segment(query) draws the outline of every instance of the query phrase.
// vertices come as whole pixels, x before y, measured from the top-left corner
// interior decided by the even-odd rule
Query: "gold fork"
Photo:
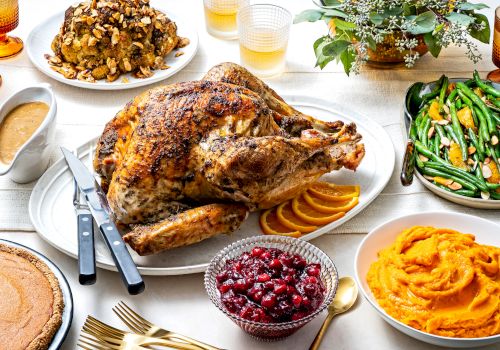
[[[77,345],[81,348],[85,350],[144,350],[148,348],[132,344],[122,344],[118,345],[113,343],[111,343],[95,338],[84,335],[80,335]]]
[[[105,343],[123,346],[117,349],[130,349],[127,344],[139,346],[145,346],[155,345],[184,350],[200,350],[200,348],[194,345],[186,343],[140,335],[119,330],[100,321],[91,316],[88,316],[81,331],[92,336]]]
[[[190,343],[199,347],[204,350],[223,350],[183,335],[170,331],[164,329],[152,323],[144,318],[134,311],[121,300],[113,309],[116,315],[134,332],[146,336],[164,339],[178,339]]]

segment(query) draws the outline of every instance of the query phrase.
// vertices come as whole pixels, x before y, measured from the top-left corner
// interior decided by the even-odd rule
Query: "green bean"
[[[426,123],[422,122],[423,126],[422,126],[420,135],[420,139],[425,146],[427,147],[428,145],[428,132],[430,128],[431,124],[431,118],[428,117],[425,122]]]
[[[418,155],[415,158],[416,164],[418,168],[423,169],[424,165],[424,163],[420,158]]]
[[[439,111],[442,112],[443,110],[443,106],[445,102],[446,91],[447,91],[449,79],[445,76],[440,90],[439,101]]]
[[[486,144],[486,149],[489,150],[489,156],[492,157],[498,169],[500,169],[500,163],[497,156],[496,157],[496,152],[492,145],[489,143]]]
[[[486,142],[490,140],[490,135],[488,129],[486,120],[483,114],[479,108],[478,107],[474,107],[477,117],[478,115],[479,123],[478,132],[480,133],[482,137],[484,142]]]
[[[462,91],[458,90],[458,93],[460,97],[471,111],[475,126],[479,126],[479,122],[477,116],[473,107],[473,103]]]
[[[458,89],[454,88],[450,94],[448,96],[446,100],[446,104],[449,105],[451,104],[457,95],[458,93]]]
[[[489,192],[490,188],[488,187],[483,175],[481,167],[479,160],[478,154],[477,153],[473,155],[473,158],[476,164],[475,169],[474,168],[475,175],[479,182],[480,186],[478,186],[481,191],[485,192]]]
[[[477,191],[468,190],[462,189],[457,190],[453,190],[449,188],[434,181],[433,184],[442,189],[456,194],[468,197],[477,197]]]
[[[495,184],[487,182],[486,181],[486,186],[491,190],[496,190],[500,188],[500,184]]]
[[[409,138],[414,141],[417,139],[417,128],[415,124],[416,123],[411,123],[409,135]]]
[[[441,145],[440,137],[437,133],[434,138],[433,146],[434,148],[434,153],[439,156],[440,154],[440,143]]]
[[[454,104],[457,109],[460,109],[462,106],[462,100],[460,99],[458,99],[455,104]]]
[[[476,149],[476,153],[479,158],[480,161],[484,161],[484,144],[480,144],[479,141],[472,128],[468,128],[468,132],[469,138]]]
[[[500,115],[497,113],[492,113],[492,116],[493,118],[497,124],[498,125],[500,125]]]
[[[459,141],[458,138],[452,126],[450,125],[445,125],[444,128],[448,134],[449,135],[449,139],[455,141],[458,145]]]
[[[446,137],[447,139],[447,137],[443,128],[440,124],[436,123],[435,125],[434,123],[435,132],[436,130],[437,135],[439,135],[441,140]]]
[[[475,82],[477,85],[479,87],[487,93],[492,95],[496,97],[500,97],[500,91],[485,83],[480,79],[479,74],[476,69],[473,74],[473,75]]]
[[[433,160],[433,161],[441,163],[447,165],[445,164],[449,164],[444,160],[442,159],[437,155],[432,152],[419,141],[416,141],[415,144],[417,151],[426,157]]]
[[[466,161],[468,157],[468,149],[464,134],[459,120],[456,111],[455,106],[453,103],[450,107],[453,128],[457,136],[459,142],[458,143],[460,147],[462,154],[462,161]]]
[[[446,147],[443,153],[444,155],[444,157],[443,157],[446,163],[446,164],[451,163],[449,157],[449,149],[447,148]]]
[[[500,193],[494,192],[490,192],[490,198],[491,198],[495,200],[500,200]]]
[[[478,96],[470,89],[464,84],[458,81],[457,86],[457,87],[463,91],[480,109],[484,115],[485,118],[487,122],[489,134],[496,134],[496,126],[492,116],[491,117],[491,112],[486,105],[479,96]]]
[[[500,100],[496,99],[494,96],[488,95],[488,101],[494,105],[495,107],[500,108]]]
[[[455,176],[471,183],[483,191],[487,192],[488,189],[485,183],[470,173],[462,169],[456,167],[452,165],[445,165],[435,162],[429,161],[425,163],[426,167],[433,169]]]
[[[470,190],[475,191],[479,190],[478,189],[474,184],[470,182],[458,177],[454,175],[449,174],[445,172],[428,167],[424,165],[424,169],[421,169],[424,174],[429,176],[436,177],[441,177],[453,180],[455,182],[459,183],[463,187]]]

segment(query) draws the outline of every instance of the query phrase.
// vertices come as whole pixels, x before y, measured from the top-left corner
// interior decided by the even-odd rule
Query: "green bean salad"
[[[499,141],[500,121],[500,91],[492,86],[491,82],[480,79],[479,74],[475,71],[472,79],[462,82],[450,82],[449,78],[443,75],[437,82],[431,92],[423,95],[421,107],[410,128],[410,138],[415,142],[416,156],[415,160],[417,167],[424,177],[442,189],[464,196],[496,200],[500,200],[500,145]]]

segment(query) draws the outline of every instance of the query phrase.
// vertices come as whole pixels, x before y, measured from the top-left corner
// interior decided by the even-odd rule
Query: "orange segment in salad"
[[[317,182],[308,187],[308,192],[314,197],[329,201],[341,201],[349,199],[355,197],[359,197],[360,191],[360,185],[336,185],[331,183],[325,182]]]
[[[294,231],[281,224],[277,216],[276,212],[276,208],[272,208],[267,210],[266,210],[261,214],[259,222],[262,230],[266,234],[279,235],[283,235],[297,238],[301,236],[301,232],[296,230]]]
[[[348,211],[358,204],[359,197],[353,197],[349,199],[341,201],[328,201],[318,198],[311,197],[307,192],[303,194],[304,201],[305,200],[309,206],[320,212],[329,214],[334,213],[344,212]]]
[[[333,214],[326,214],[318,211],[313,208],[304,200],[303,196],[298,196],[292,200],[292,209],[295,215],[304,221],[310,224],[319,225],[325,225],[330,223],[339,219],[346,214],[343,212]]]
[[[297,217],[294,213],[292,209],[291,201],[287,201],[278,206],[276,211],[279,222],[286,227],[291,230],[295,230],[299,231],[303,233],[308,233],[313,231],[317,229],[317,226],[313,226]]]

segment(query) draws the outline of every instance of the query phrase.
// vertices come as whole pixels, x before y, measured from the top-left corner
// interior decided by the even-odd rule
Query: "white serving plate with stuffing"
[[[359,184],[361,188],[359,204],[346,214],[343,218],[304,236],[303,239],[310,240],[327,233],[351,219],[369,205],[385,187],[390,178],[394,168],[395,152],[389,136],[379,124],[368,118],[326,101],[313,98],[284,96],[284,99],[294,107],[307,114],[326,121],[342,120],[346,122],[355,122],[358,127],[358,132],[362,135],[367,154],[356,172],[344,169],[324,175],[322,179],[339,184]],[[61,251],[73,257],[77,257],[77,231],[76,218],[72,202],[73,185],[72,176],[62,157],[40,178],[32,193],[29,204],[29,212],[32,223],[43,239]],[[149,257],[141,257],[131,250],[132,256],[142,274],[149,275],[176,275],[203,272],[212,258],[224,247],[241,239],[262,234],[258,222],[259,212],[251,214],[238,230],[230,235],[220,235],[190,246],[175,249]],[[96,257],[98,266],[105,269],[116,270],[113,260],[100,236],[98,229],[96,229]],[[85,164],[89,164],[89,147],[96,144],[96,138],[79,147],[78,153]]]
[[[61,12],[46,19],[36,26],[30,33],[26,41],[26,50],[31,61],[41,72],[58,81],[66,84],[86,89],[103,90],[119,90],[130,89],[155,83],[161,81],[170,77],[182,70],[194,57],[198,48],[198,36],[196,27],[191,21],[182,19],[175,14],[175,9],[167,9],[163,6],[157,6],[156,2],[152,7],[156,8],[164,13],[173,21],[177,24],[179,36],[189,38],[190,44],[183,48],[174,50],[165,58],[165,63],[171,67],[165,70],[155,70],[152,76],[144,79],[136,78],[131,74],[123,74],[115,82],[107,82],[103,80],[96,81],[95,83],[83,81],[75,79],[68,79],[51,69],[49,64],[45,58],[45,54],[54,55],[51,46],[52,40],[59,31],[64,19],[64,11]],[[182,51],[184,54],[178,57],[174,57],[177,51]],[[122,78],[128,79],[128,82],[122,82]]]

